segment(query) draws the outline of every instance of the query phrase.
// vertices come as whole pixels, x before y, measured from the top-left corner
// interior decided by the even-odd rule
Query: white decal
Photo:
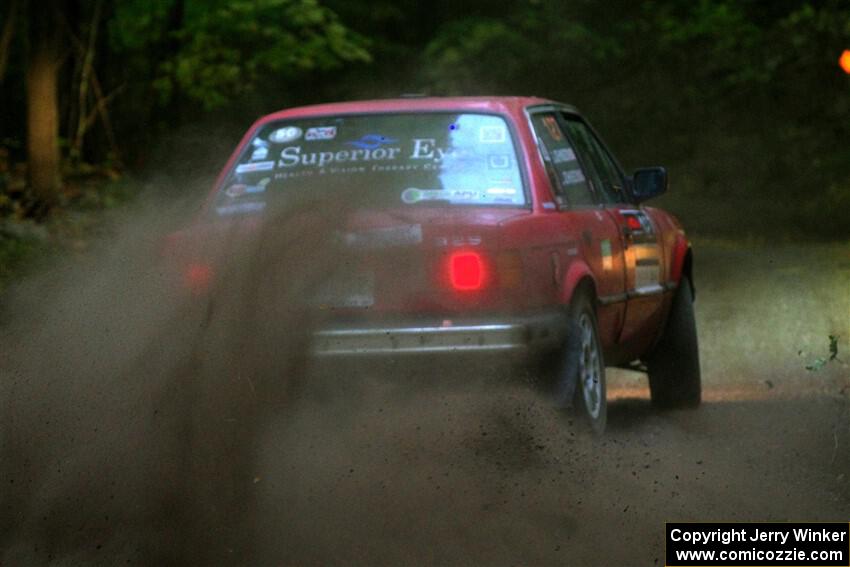
[[[238,165],[235,170],[237,174],[261,171],[269,171],[274,169],[275,161],[265,161],[263,162],[250,163],[242,164]]]
[[[335,152],[312,152],[302,153],[302,146],[288,146],[281,151],[280,159],[277,164],[277,168],[287,168],[299,165],[304,166],[324,167],[331,164],[348,162],[392,160],[396,159],[401,151],[400,147],[382,147],[371,149],[339,150]]]
[[[325,127],[315,127],[307,129],[304,139],[308,141],[321,140],[331,140],[335,138],[337,134],[337,130],[336,126],[327,126]]]
[[[505,154],[506,155],[488,155],[488,167],[492,169],[506,169],[510,167],[510,156]]]
[[[503,143],[506,139],[506,131],[504,126],[498,125],[499,126],[494,125],[492,126],[482,126],[479,130],[479,141],[482,143]]]
[[[562,172],[562,181],[564,185],[573,185],[581,183],[585,181],[585,178],[581,170],[577,169],[574,169]]]
[[[557,164],[572,161],[576,161],[576,157],[574,151],[570,148],[560,148],[552,151],[553,162]]]
[[[252,153],[250,158],[252,161],[263,160],[267,158],[268,154],[268,148],[264,146],[260,146],[255,149]]]
[[[302,131],[300,128],[293,126],[278,128],[269,135],[269,140],[275,143],[283,143],[295,140],[301,137]]]

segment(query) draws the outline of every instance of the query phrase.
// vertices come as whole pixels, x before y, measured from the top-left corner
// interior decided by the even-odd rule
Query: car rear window
[[[501,116],[473,113],[413,113],[405,114],[331,116],[273,122],[260,128],[227,176],[215,201],[215,212],[220,215],[259,212],[272,202],[295,192],[341,187],[360,188],[370,194],[369,202],[378,197],[382,203],[410,206],[429,202],[461,206],[524,206],[526,200],[514,142],[505,120]]]

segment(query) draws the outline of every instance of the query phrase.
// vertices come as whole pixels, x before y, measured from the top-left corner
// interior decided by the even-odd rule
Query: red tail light
[[[640,231],[644,229],[639,219],[631,215],[627,215],[626,220],[628,228],[634,231]]]
[[[485,269],[483,260],[480,254],[476,252],[464,251],[462,252],[456,252],[451,255],[449,262],[449,273],[451,283],[455,290],[464,291],[469,291],[481,289],[485,279]]]

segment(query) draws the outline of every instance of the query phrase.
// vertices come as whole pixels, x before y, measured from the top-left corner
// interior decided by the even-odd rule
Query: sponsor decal
[[[576,161],[576,157],[574,151],[570,148],[559,148],[552,151],[553,162],[557,164],[557,163],[561,163],[573,161]]]
[[[479,129],[479,141],[482,143],[503,143],[506,139],[506,131],[504,126],[500,125],[494,125],[490,126],[481,126]]]
[[[492,169],[508,169],[511,164],[510,155],[504,154],[492,154],[488,156],[488,167]]]
[[[660,278],[660,265],[657,258],[645,258],[636,260],[635,273],[635,283],[634,287],[637,289],[655,286],[659,284]]]
[[[331,140],[335,138],[337,133],[337,126],[326,126],[324,127],[315,127],[307,129],[304,138],[306,141],[323,140]]]
[[[302,153],[302,146],[288,146],[281,151],[280,158],[277,164],[277,168],[286,168],[298,166],[312,166],[321,168],[336,163],[378,160],[395,160],[402,150],[398,147],[378,147],[370,149],[341,150],[334,152],[329,151],[323,152],[310,152]]]
[[[248,202],[246,203],[239,203],[218,207],[215,209],[220,216],[243,213],[256,212],[262,211],[266,205],[264,202]]]
[[[580,169],[571,169],[573,170],[563,171],[562,174],[562,183],[565,185],[573,185],[582,183],[585,181],[585,177]]]
[[[543,123],[549,134],[552,140],[557,141],[563,140],[563,135],[560,129],[554,116],[548,115],[543,118]]]
[[[335,164],[350,162],[375,161],[390,161],[398,159],[402,153],[402,148],[398,146],[383,146],[396,141],[382,136],[380,141],[371,141],[365,136],[359,140],[345,143],[359,148],[334,151],[314,152],[304,152],[302,146],[298,145],[285,147],[280,154],[280,158],[277,163],[277,169],[290,168],[298,166],[306,167],[310,166],[321,168]],[[427,138],[417,138],[412,140],[413,144],[412,153],[406,158],[412,160],[430,160],[435,163],[439,163],[450,157],[459,157],[463,154],[437,146],[435,139]],[[404,164],[403,168],[412,169],[411,164]]]
[[[247,185],[243,184],[234,184],[225,189],[225,194],[231,198],[236,198],[246,193],[247,191]]]
[[[276,143],[284,143],[299,139],[302,135],[302,131],[300,128],[293,126],[289,126],[276,129],[269,136],[269,141]]]
[[[346,144],[361,149],[373,150],[389,144],[395,143],[398,140],[376,134],[366,134],[357,140],[346,142]]]
[[[431,200],[442,199],[444,198],[442,190],[429,190],[414,188],[411,187],[404,190],[401,195],[401,200],[407,204],[412,204],[424,200]]]
[[[488,184],[492,186],[499,186],[512,187],[515,183],[513,177],[507,176],[488,176]]]
[[[378,248],[418,244],[422,242],[422,232],[421,225],[416,224],[393,227],[376,229],[357,233],[355,232],[344,234],[343,239],[345,243],[349,246],[357,248]]]
[[[264,146],[259,147],[255,148],[250,157],[251,161],[263,160],[268,157],[268,148]]]
[[[265,192],[266,187],[271,180],[270,177],[265,177],[260,182],[255,185],[248,185],[240,183],[234,184],[230,186],[225,190],[225,194],[231,198],[237,198],[245,194],[253,194]]]
[[[437,200],[460,201],[469,201],[483,199],[487,198],[486,193],[474,190],[456,189],[430,189],[408,188],[401,193],[401,200],[408,205],[422,201]]]
[[[436,162],[441,162],[446,157],[451,157],[455,155],[453,151],[436,145],[436,140],[432,138],[413,138],[414,146],[409,159],[432,159]]]
[[[612,248],[611,243],[609,239],[604,239],[600,241],[600,248],[602,259],[602,265],[604,270],[613,270],[613,263]]]
[[[542,205],[543,209],[548,210],[552,210],[556,209],[556,204],[553,202],[543,202]]]
[[[235,172],[238,174],[254,172],[261,171],[269,171],[274,169],[275,163],[274,161],[263,161],[265,162],[260,162],[241,164],[236,167]]]
[[[485,191],[489,195],[516,195],[516,188],[511,188],[493,187],[495,188],[490,188]]]

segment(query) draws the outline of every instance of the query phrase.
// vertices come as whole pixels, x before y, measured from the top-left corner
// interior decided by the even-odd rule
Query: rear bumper
[[[313,351],[316,356],[371,356],[413,354],[438,354],[486,352],[527,353],[553,348],[564,340],[565,320],[563,314],[556,312],[518,317],[496,317],[487,319],[402,322],[369,326],[351,324],[330,326],[315,333],[313,343]]]

